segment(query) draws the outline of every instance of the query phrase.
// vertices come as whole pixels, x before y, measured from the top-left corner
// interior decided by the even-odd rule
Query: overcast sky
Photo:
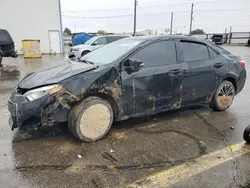
[[[187,34],[189,32],[190,16],[191,3],[194,2],[194,14],[193,29],[202,28],[206,33],[219,32],[223,32],[231,26],[233,27],[233,31],[250,31],[250,0],[198,0],[194,1],[190,0],[138,0],[137,19],[137,31],[148,29],[153,30],[157,30],[158,34],[162,33],[166,29],[170,29],[170,18],[171,12],[174,12],[173,30],[174,32]],[[80,32],[95,32],[100,29],[110,32],[133,32],[133,12],[134,0],[61,0],[62,11],[63,27],[69,27],[74,33],[75,31]]]

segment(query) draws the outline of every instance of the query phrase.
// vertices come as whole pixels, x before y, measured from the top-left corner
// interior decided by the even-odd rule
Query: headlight
[[[31,90],[25,93],[24,96],[30,101],[32,101],[42,97],[46,95],[55,93],[61,90],[62,88],[62,86],[58,85],[48,85],[50,86],[46,86],[39,88]]]
[[[72,51],[79,51],[79,48],[72,48]]]

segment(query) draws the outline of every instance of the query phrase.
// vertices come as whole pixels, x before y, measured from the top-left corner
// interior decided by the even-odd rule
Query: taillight
[[[238,62],[241,66],[245,68],[245,62],[242,60],[238,61]]]

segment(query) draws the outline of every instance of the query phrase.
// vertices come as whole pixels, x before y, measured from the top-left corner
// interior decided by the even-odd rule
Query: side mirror
[[[123,65],[126,71],[130,74],[133,72],[136,72],[140,70],[144,65],[144,63],[142,61],[134,59],[129,59],[131,58],[127,59],[128,60],[124,61]]]

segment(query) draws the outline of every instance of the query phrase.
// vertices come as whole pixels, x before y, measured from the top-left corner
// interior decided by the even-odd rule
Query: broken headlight
[[[30,101],[32,101],[47,95],[50,94],[50,95],[59,91],[62,89],[62,86],[58,85],[48,85],[50,86],[46,86],[31,90],[25,93],[24,96]]]

